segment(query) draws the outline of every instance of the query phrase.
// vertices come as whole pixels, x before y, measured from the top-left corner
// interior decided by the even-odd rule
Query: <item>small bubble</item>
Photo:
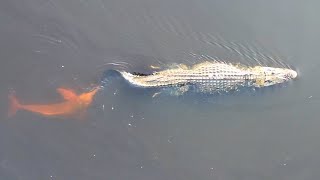
[[[128,126],[132,126],[133,125],[129,123]]]
[[[112,105],[111,109],[114,110],[114,107]]]
[[[66,66],[62,65],[61,64],[61,68],[64,68]]]

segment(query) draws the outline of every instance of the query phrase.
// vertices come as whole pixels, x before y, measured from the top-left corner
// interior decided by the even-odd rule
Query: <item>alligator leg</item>
[[[164,67],[159,66],[155,65],[148,66],[150,67],[150,68],[154,70],[169,69],[173,69],[180,68],[178,69],[188,70],[189,68],[187,65],[183,64],[178,64],[174,63],[174,64],[167,65]]]
[[[152,97],[154,98],[155,97],[160,96],[158,95],[163,94],[173,96],[181,96],[185,94],[189,89],[189,85],[181,85],[183,86],[171,87],[167,87],[162,89],[158,92],[154,93]]]

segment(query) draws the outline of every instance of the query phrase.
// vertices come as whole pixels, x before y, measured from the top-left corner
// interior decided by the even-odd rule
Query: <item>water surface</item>
[[[119,1],[101,0],[88,1],[84,0],[36,0],[22,1],[13,0],[0,2],[0,52],[1,66],[0,109],[2,116],[0,124],[0,179],[162,179],[226,179],[230,180],[297,179],[319,179],[320,153],[319,89],[318,80],[319,75],[318,47],[320,26],[318,8],[320,4],[316,1],[260,1],[246,0],[239,2],[202,0],[198,1],[166,0],[161,1],[139,0],[123,0]],[[208,57],[220,57],[232,62],[246,61],[214,45],[218,37],[222,37],[230,41],[248,45],[260,44],[262,52],[272,51],[277,55],[287,58],[286,62],[299,70],[300,78],[286,87],[243,96],[211,97],[202,102],[197,96],[176,98],[170,97],[152,99],[150,92],[131,89],[118,79],[99,93],[89,111],[87,120],[46,118],[27,112],[21,111],[11,119],[6,118],[8,91],[14,89],[24,102],[55,102],[61,100],[55,89],[61,86],[73,88],[80,92],[99,81],[107,63],[121,61],[130,63],[128,69],[143,70],[150,64],[189,63],[201,60],[201,55]]]

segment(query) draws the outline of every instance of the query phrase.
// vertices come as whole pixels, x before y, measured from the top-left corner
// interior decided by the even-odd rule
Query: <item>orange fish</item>
[[[88,106],[92,103],[94,95],[96,94],[99,89],[99,87],[95,87],[92,91],[78,95],[72,90],[71,89],[59,88],[58,87],[57,92],[61,94],[65,100],[64,102],[53,104],[21,104],[17,98],[12,94],[9,95],[10,106],[9,107],[8,116],[11,117],[16,114],[17,110],[25,110],[33,112],[41,115],[48,116],[69,116],[76,115],[76,113],[81,112],[87,109]]]

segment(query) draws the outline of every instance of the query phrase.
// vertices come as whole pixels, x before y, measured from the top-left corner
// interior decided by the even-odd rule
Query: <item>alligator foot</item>
[[[161,90],[160,91],[153,94],[152,98],[154,98],[160,95],[161,94],[163,94],[171,96],[181,96],[185,94],[189,89],[189,86],[187,85],[182,85],[184,86],[174,87],[168,87]]]

